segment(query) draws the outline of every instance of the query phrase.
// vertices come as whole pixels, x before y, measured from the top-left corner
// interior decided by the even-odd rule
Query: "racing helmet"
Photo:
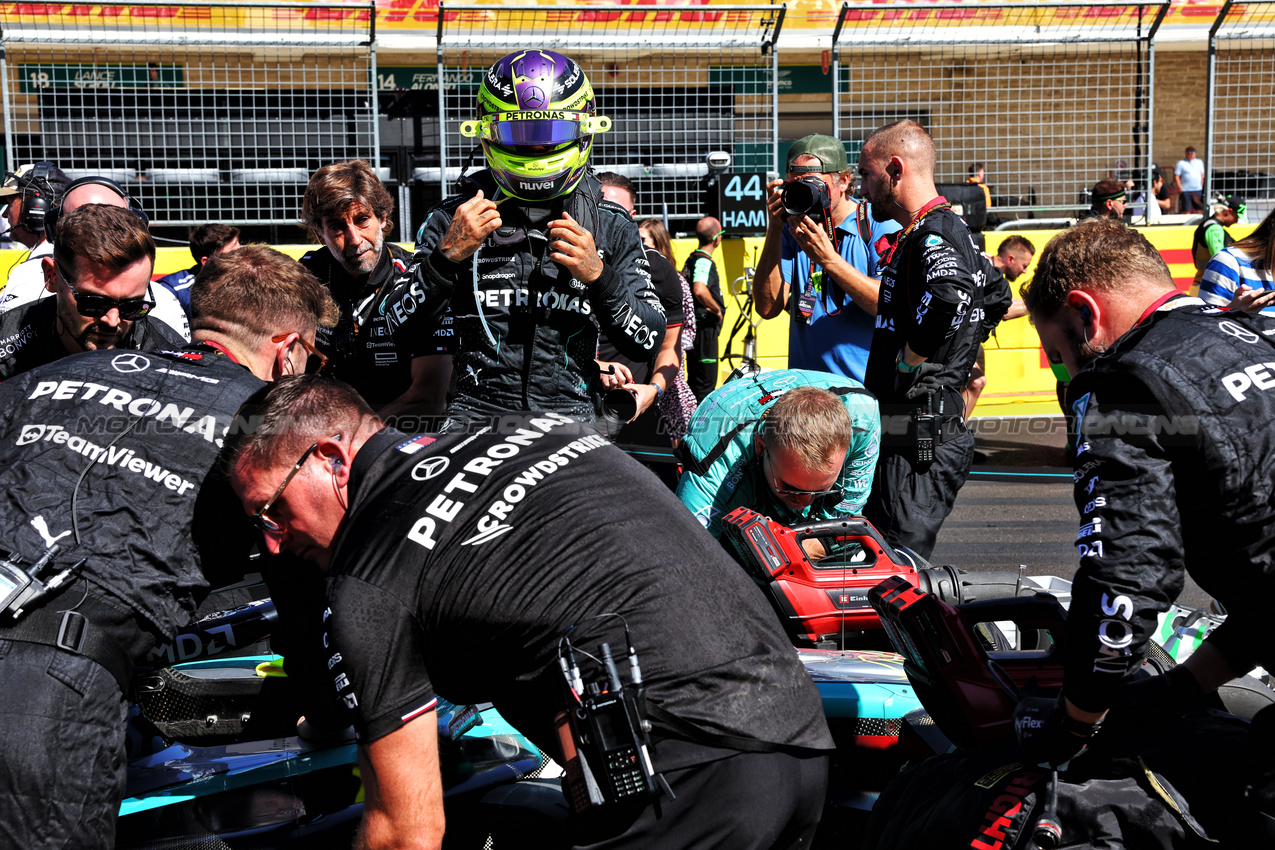
[[[611,119],[597,115],[593,90],[586,75],[576,61],[553,51],[524,49],[501,58],[486,70],[477,96],[478,120],[461,122],[461,135],[479,139],[491,174],[504,192],[523,201],[541,202],[570,193],[585,174],[594,134],[610,129]]]

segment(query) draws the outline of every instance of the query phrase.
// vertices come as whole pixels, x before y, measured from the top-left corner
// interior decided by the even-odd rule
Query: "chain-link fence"
[[[613,129],[596,136],[590,162],[597,171],[614,171],[630,178],[638,189],[638,216],[666,214],[671,218],[692,219],[706,214],[710,175],[706,155],[717,150],[730,153],[736,171],[773,171],[777,134],[777,61],[773,47],[782,25],[782,6],[714,6],[706,7],[660,6],[652,9],[586,5],[530,6],[465,5],[463,19],[450,22],[443,4],[439,34],[439,78],[445,82],[441,89],[442,141],[438,162],[425,162],[413,172],[418,180],[437,182],[445,195],[474,152],[474,141],[459,136],[459,122],[476,117],[475,97],[483,70],[501,56],[523,47],[560,51],[580,62],[596,92],[599,114],[612,118]],[[471,161],[483,163],[480,150]]]
[[[835,129],[853,153],[874,128],[899,119],[915,119],[932,133],[938,150],[937,182],[965,184],[975,163],[984,165],[991,204],[988,217],[1065,216],[1088,204],[1084,194],[1100,177],[1113,176],[1149,182],[1153,63],[1152,38],[1170,3],[1166,0],[1102,3],[928,3],[922,8],[845,3],[833,37]]]
[[[99,175],[113,178],[138,199],[156,225],[195,225],[207,223],[275,224],[296,222],[303,190],[313,170],[329,162],[356,157],[377,161],[374,38],[370,4],[168,2],[156,4],[143,1],[124,6],[100,4],[3,4],[3,55],[0,59],[0,92],[3,96],[7,167],[40,160],[53,161],[72,177]]]
[[[1249,203],[1248,221],[1258,221],[1275,207],[1275,114],[1271,93],[1275,86],[1275,0],[1250,0],[1241,4],[1228,0],[1211,28],[1209,51],[1208,125],[1205,162],[1208,172],[1206,186],[1208,194],[1239,194]]]

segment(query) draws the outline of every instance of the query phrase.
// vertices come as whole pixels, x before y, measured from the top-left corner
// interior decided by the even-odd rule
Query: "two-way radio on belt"
[[[663,792],[670,800],[676,797],[663,776],[655,771],[650,758],[650,723],[645,717],[645,698],[640,667],[627,622],[619,613],[606,613],[589,619],[619,618],[623,622],[628,656],[630,684],[626,687],[622,682],[608,643],[599,645],[600,659],[572,645],[568,635],[576,626],[569,627],[559,641],[558,660],[567,692],[567,707],[554,718],[563,757],[565,790],[574,810],[579,814],[598,806],[644,801]],[[577,650],[604,668],[603,680],[585,683],[575,656]]]

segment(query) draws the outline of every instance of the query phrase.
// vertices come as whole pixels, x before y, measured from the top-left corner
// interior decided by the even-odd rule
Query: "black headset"
[[[54,166],[52,162],[42,161],[34,164],[31,170],[25,174],[7,173],[5,179],[13,178],[19,189],[19,194],[22,200],[21,216],[18,225],[33,231],[45,230],[48,220],[48,215],[55,202],[53,198],[54,191],[48,179]]]
[[[57,223],[63,213],[62,204],[63,200],[76,188],[87,185],[99,185],[109,188],[128,204],[128,208],[139,217],[144,225],[149,224],[149,218],[137,201],[133,198],[116,182],[108,178],[100,176],[86,176],[71,182],[43,216],[48,236],[51,240],[56,239],[56,229]]]

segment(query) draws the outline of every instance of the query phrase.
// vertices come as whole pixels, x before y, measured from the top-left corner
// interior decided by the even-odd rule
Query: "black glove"
[[[898,373],[901,383],[906,381],[910,377],[912,381],[905,391],[905,397],[910,400],[918,400],[923,398],[926,393],[940,390],[941,386],[936,379],[936,375],[944,368],[943,364],[935,363],[927,361],[920,364],[916,370],[910,374]]]
[[[1119,693],[1112,711],[1125,721],[1141,717],[1166,714],[1204,706],[1206,695],[1195,676],[1183,665],[1178,665],[1162,674],[1142,677],[1126,683]]]
[[[1066,713],[1062,695],[1057,698],[1029,697],[1021,699],[1013,715],[1016,736],[1021,751],[1028,762],[1041,765],[1059,766],[1082,754],[1086,750],[1089,740],[1098,729],[1098,724],[1089,724],[1069,718]]]

